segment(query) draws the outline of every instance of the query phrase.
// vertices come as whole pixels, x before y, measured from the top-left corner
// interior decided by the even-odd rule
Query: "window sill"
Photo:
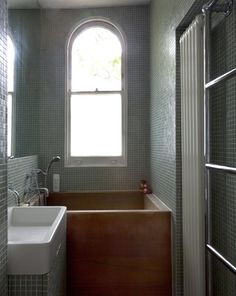
[[[65,160],[65,167],[127,167],[127,161],[124,157],[116,158],[109,157],[93,158],[86,157],[84,158],[73,158],[71,157]]]

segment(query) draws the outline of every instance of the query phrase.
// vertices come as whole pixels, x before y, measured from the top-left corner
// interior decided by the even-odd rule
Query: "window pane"
[[[7,52],[8,70],[8,92],[13,92],[14,90],[14,64],[15,54],[14,45],[10,37],[8,35],[7,40]]]
[[[96,157],[97,156],[122,156],[122,103],[120,94],[94,94],[92,95],[71,95],[71,156],[79,156],[83,157],[90,156]]]
[[[81,32],[75,39],[72,46],[71,75],[72,91],[80,91],[111,90],[121,90],[121,57],[122,51],[121,44],[118,38],[114,33],[107,29],[102,27],[92,27]]]
[[[7,113],[7,117],[8,131],[7,138],[8,148],[7,155],[10,156],[12,155],[12,94],[8,94],[8,102],[7,109],[8,107]]]

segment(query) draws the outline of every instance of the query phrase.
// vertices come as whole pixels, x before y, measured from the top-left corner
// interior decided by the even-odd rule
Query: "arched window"
[[[67,85],[66,110],[66,153],[65,162],[66,166],[125,166],[126,162],[127,108],[126,95],[125,50],[125,46],[123,37],[118,29],[109,22],[101,20],[94,20],[85,23],[78,27],[72,34],[69,41],[68,48]]]
[[[8,157],[14,155],[14,123],[13,125],[14,119],[14,111],[13,113],[14,105],[14,84],[15,54],[15,49],[14,44],[11,37],[8,34],[7,39],[7,58],[8,68],[7,66],[8,72],[7,79],[8,85],[7,83],[8,88],[7,119],[7,129],[8,133],[7,140],[8,146],[7,153]]]

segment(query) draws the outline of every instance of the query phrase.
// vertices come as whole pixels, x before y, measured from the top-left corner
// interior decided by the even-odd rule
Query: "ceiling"
[[[151,0],[8,0],[8,7],[11,8],[18,8],[25,9],[40,8],[57,9],[63,8],[65,9],[74,8],[99,7],[121,6],[136,5],[148,4]]]

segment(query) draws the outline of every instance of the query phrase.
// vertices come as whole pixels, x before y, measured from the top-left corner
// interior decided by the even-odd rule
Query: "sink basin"
[[[59,251],[63,241],[66,239],[66,207],[61,206],[49,207],[41,207],[28,207],[24,208],[18,207],[9,207],[8,212],[8,274],[44,274],[49,272],[54,261]]]

